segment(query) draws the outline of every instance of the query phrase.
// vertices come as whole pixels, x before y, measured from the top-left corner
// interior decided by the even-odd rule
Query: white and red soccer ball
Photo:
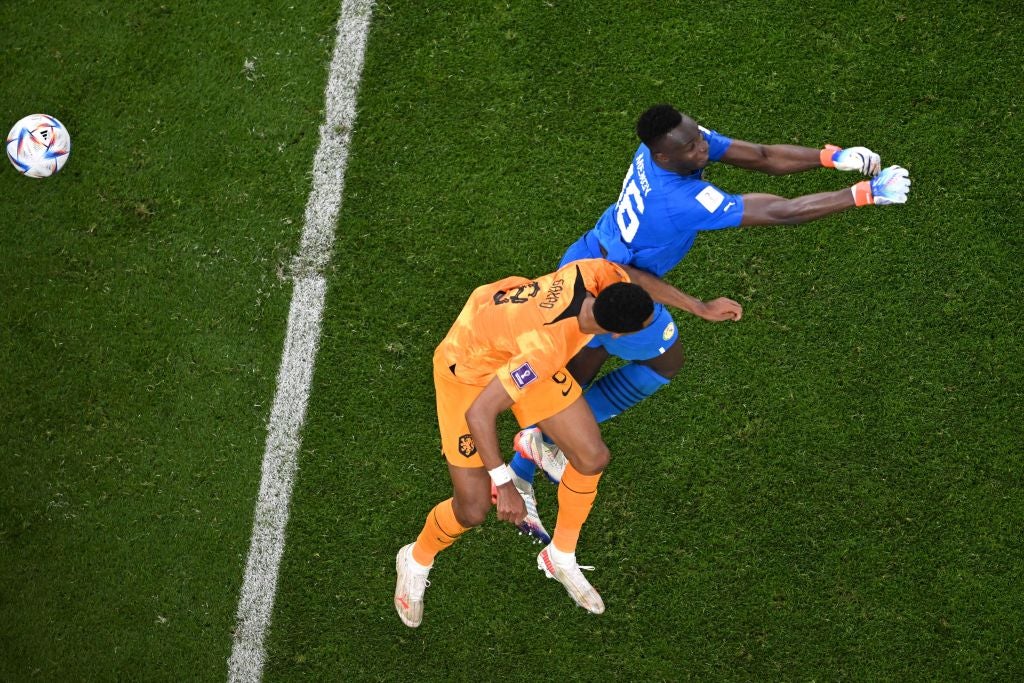
[[[44,114],[33,114],[23,118],[16,123],[8,135],[6,141],[7,156],[16,169],[24,175],[35,178],[43,178],[53,175],[63,167],[70,155],[71,145],[70,135],[65,127],[54,117]]]

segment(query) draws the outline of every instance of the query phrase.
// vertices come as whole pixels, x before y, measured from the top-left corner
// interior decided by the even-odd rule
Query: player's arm
[[[813,194],[790,199],[768,194],[743,194],[743,213],[740,225],[772,225],[804,223],[857,206],[899,204],[906,203],[911,183],[907,170],[898,166],[890,166],[869,181],[862,181],[847,189]]]
[[[853,147],[845,149],[832,145],[827,145],[822,149],[783,144],[765,145],[734,139],[719,160],[730,165],[774,175],[784,175],[824,167],[847,171],[859,171],[865,175],[876,175],[880,170],[880,156],[865,147]]]
[[[513,405],[513,400],[497,377],[494,377],[470,406],[466,413],[467,423],[481,459],[489,473],[496,471],[501,472],[506,466],[499,447],[496,424],[498,415]],[[526,515],[525,503],[510,479],[496,487],[498,492],[497,513],[499,519],[517,524],[522,523]]]
[[[645,271],[629,266],[619,265],[629,275],[631,282],[639,285],[645,289],[654,301],[683,310],[709,321],[739,320],[742,316],[742,307],[738,302],[722,297],[705,302],[682,291],[661,279]]]

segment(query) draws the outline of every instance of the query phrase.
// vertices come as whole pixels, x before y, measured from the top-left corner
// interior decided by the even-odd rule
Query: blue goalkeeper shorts
[[[596,335],[587,346],[593,348],[603,346],[610,354],[628,361],[648,360],[660,356],[678,339],[678,330],[671,315],[663,305],[655,304],[654,320],[650,325],[640,331],[613,338],[611,334]]]

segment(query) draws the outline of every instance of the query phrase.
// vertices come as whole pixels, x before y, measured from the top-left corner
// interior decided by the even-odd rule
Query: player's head
[[[662,138],[681,123],[684,116],[670,104],[660,104],[652,107],[641,114],[636,125],[636,132],[641,141],[651,149],[660,142]]]
[[[637,135],[650,150],[655,162],[663,168],[683,174],[689,174],[705,166],[708,161],[708,146],[697,124],[688,116],[681,113],[669,104],[661,104],[648,109],[639,117],[636,128]]]
[[[631,283],[615,283],[602,290],[596,298],[593,305],[593,314],[596,323],[607,332],[623,334],[639,331],[645,327],[651,318],[654,310],[653,302],[649,294],[641,286]]]

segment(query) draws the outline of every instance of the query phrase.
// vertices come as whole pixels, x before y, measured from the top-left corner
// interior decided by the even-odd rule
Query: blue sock
[[[536,465],[531,461],[525,458],[516,451],[509,464],[515,474],[528,482],[532,482],[536,471]]]
[[[631,362],[603,376],[591,385],[584,396],[595,416],[597,422],[601,423],[627,410],[669,383],[669,380],[647,366]]]

